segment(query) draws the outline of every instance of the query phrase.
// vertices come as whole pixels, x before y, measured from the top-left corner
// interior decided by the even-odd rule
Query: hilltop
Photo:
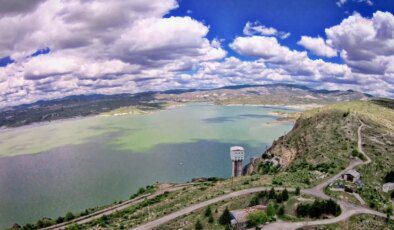
[[[279,160],[281,164],[281,171],[273,177],[273,182],[280,185],[308,187],[315,184],[341,171],[355,158],[354,154],[357,148],[357,129],[364,122],[362,141],[364,150],[372,160],[370,164],[361,166],[357,169],[365,186],[357,190],[369,206],[382,210],[391,202],[389,194],[382,192],[383,177],[393,168],[394,162],[394,100],[356,101],[334,104],[323,107],[306,111],[299,117],[291,131],[278,139],[263,153],[261,158],[256,159],[248,168],[249,174],[258,173],[264,169],[264,158],[274,158]]]
[[[374,98],[370,95],[349,90],[345,91],[314,90],[304,86],[283,84],[274,84],[272,85],[250,85],[232,86],[215,89],[170,90],[159,92],[146,92],[134,94],[126,94],[104,95],[97,94],[89,95],[77,95],[46,101],[41,100],[34,103],[0,109],[0,127],[16,127],[38,122],[46,122],[55,120],[104,114],[116,114],[120,113],[135,114],[142,114],[157,110],[166,108],[175,104],[194,102],[207,102],[220,105],[237,104],[278,105],[310,107],[314,107],[343,101],[362,100],[369,100]]]

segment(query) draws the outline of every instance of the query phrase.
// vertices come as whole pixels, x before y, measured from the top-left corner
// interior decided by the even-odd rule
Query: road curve
[[[341,207],[342,211],[341,215],[337,217],[329,219],[304,222],[277,222],[266,225],[260,226],[264,229],[294,229],[305,226],[310,226],[335,223],[346,219],[354,215],[361,214],[370,214],[385,217],[385,214],[341,200],[337,200],[337,201]],[[188,207],[139,226],[132,229],[137,230],[141,230],[152,229],[177,218],[188,214],[203,207],[216,203],[220,201],[252,193],[269,190],[272,187],[258,187],[234,192],[211,199]],[[358,151],[364,155],[367,160],[365,162],[358,159],[351,161],[349,166],[337,174],[326,181],[312,188],[300,190],[302,194],[306,194],[318,197],[324,199],[329,199],[330,197],[323,192],[325,187],[339,178],[343,173],[360,165],[370,163],[371,159],[365,154],[362,148],[362,142],[361,131],[365,124],[360,120],[361,124],[358,129]],[[282,190],[285,188],[279,187],[274,190]],[[295,191],[289,188],[288,191]]]

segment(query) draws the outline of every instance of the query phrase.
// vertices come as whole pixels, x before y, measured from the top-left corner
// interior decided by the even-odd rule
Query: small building
[[[394,183],[391,182],[383,184],[382,188],[383,192],[388,192],[392,190],[394,190]]]
[[[342,178],[345,180],[355,183],[355,182],[360,180],[360,173],[355,170],[352,169],[348,171],[342,175]]]
[[[243,147],[239,146],[234,146],[230,148],[230,156],[232,163],[232,177],[235,177],[242,176],[243,168],[243,161],[245,156],[245,152]]]
[[[267,209],[267,206],[263,205],[255,205],[257,206],[248,207],[248,208],[230,211],[231,219],[231,225],[239,227],[242,227],[247,222],[247,218],[248,214],[253,212],[256,211],[264,211],[264,213]]]

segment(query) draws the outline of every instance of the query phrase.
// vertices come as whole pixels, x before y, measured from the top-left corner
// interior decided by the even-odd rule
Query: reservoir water
[[[233,145],[242,145],[246,151],[246,163],[250,157],[260,155],[272,141],[292,129],[292,122],[276,122],[275,111],[290,112],[294,111],[286,108],[255,106],[220,106],[205,104],[190,104],[185,106],[159,111],[146,115],[102,116],[72,119],[5,130],[0,132],[0,228],[10,227],[14,223],[32,223],[43,217],[55,218],[69,211],[79,212],[91,207],[99,206],[126,199],[141,187],[158,182],[185,182],[197,177],[208,177],[213,176],[227,178],[231,173],[231,163],[229,157],[229,148]]]

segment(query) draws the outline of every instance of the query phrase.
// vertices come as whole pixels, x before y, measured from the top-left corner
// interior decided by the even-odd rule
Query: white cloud
[[[243,30],[243,34],[249,36],[255,35],[274,36],[284,39],[288,38],[290,35],[290,33],[286,32],[279,31],[276,29],[272,27],[267,27],[263,25],[258,21],[254,22],[250,22],[248,21],[245,26]]]
[[[337,51],[328,45],[326,43],[321,37],[315,38],[314,38],[307,36],[302,36],[300,40],[296,44],[300,45],[309,50],[313,53],[319,56],[328,57],[333,57],[337,56]]]
[[[365,18],[358,14],[355,14],[345,19],[338,25],[332,27],[325,30],[328,41],[334,48],[340,51],[340,55],[348,66],[351,67],[353,72],[365,74],[374,74],[384,76],[390,72],[390,66],[394,66],[394,17],[391,13],[376,11],[371,19]]]
[[[372,6],[373,4],[372,0],[350,0],[353,2],[357,3],[361,3],[368,4],[366,5]],[[342,7],[344,5],[349,1],[347,0],[338,0],[336,3],[338,7]]]
[[[171,10],[179,6],[176,0],[154,0],[147,2],[143,0],[128,1],[124,0],[112,1],[80,1],[76,0],[64,1],[59,0],[26,2],[17,0],[15,4],[7,3],[0,11],[0,57],[10,56],[17,62],[0,69],[0,88],[5,90],[0,92],[0,106],[4,106],[74,94],[89,93],[104,93],[137,92],[146,89],[156,88],[155,84],[162,84],[170,87],[170,83],[165,83],[166,77],[175,84],[178,71],[185,71],[196,66],[200,62],[213,61],[225,57],[226,53],[218,40],[209,41],[206,37],[210,27],[190,17],[163,17]],[[49,54],[31,57],[32,52],[47,47],[51,48]],[[146,85],[139,84],[146,78]],[[14,100],[20,97],[24,100]]]
[[[253,36],[249,37],[237,37],[229,46],[238,53],[242,55],[261,58],[272,63],[287,63],[295,61],[304,59],[307,57],[306,52],[291,51],[289,48],[280,45],[275,37],[257,36]]]

